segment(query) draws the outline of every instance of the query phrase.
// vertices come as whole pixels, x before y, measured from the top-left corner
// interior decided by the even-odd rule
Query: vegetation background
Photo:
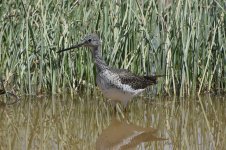
[[[78,50],[57,55],[56,51],[64,47],[68,47],[73,44],[79,41],[85,34],[94,32],[99,34],[102,41],[102,53],[104,58],[109,65],[119,68],[126,68],[139,75],[162,74],[168,75],[161,80],[157,86],[157,93],[163,93],[183,96],[188,95],[200,94],[206,92],[215,92],[219,93],[226,92],[226,2],[222,0],[178,0],[172,1],[168,0],[115,0],[111,1],[99,0],[89,1],[91,0],[63,0],[39,0],[35,1],[25,0],[9,0],[0,2],[0,77],[4,79],[6,88],[19,93],[34,94],[46,92],[50,93],[73,92],[77,89],[95,89],[95,69],[89,51],[82,48]]]

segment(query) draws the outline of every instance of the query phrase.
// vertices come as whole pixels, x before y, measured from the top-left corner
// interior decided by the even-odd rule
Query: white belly
[[[136,90],[131,87],[131,86],[123,84],[122,85],[120,81],[117,77],[104,74],[98,74],[97,77],[97,84],[103,93],[103,95],[107,98],[112,100],[122,102],[125,106],[129,100],[130,100],[136,95],[145,90],[143,89],[138,89]]]
[[[102,90],[104,96],[112,100],[120,101],[127,100],[131,99],[134,95],[133,93],[126,92],[122,92],[121,90],[113,88],[111,90],[111,88],[109,89],[101,89],[101,92]]]

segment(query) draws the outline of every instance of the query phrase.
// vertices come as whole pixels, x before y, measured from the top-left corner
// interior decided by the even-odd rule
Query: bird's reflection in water
[[[158,129],[156,129],[149,127],[144,128],[130,123],[124,122],[122,122],[114,118],[109,126],[105,129],[103,131],[99,136],[97,139],[96,144],[96,149],[99,150],[116,150],[120,149],[121,150],[126,149],[130,149],[137,148],[135,147],[143,142],[147,142],[156,141],[166,140],[167,139],[157,137],[155,134],[157,130]]]

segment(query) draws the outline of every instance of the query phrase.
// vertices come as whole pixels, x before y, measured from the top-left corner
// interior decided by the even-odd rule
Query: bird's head
[[[83,40],[79,41],[81,42],[71,47],[64,49],[58,51],[57,53],[63,52],[69,50],[76,48],[83,47],[81,46],[92,48],[90,49],[95,48],[97,48],[101,43],[99,37],[95,34],[89,34],[87,35],[83,38],[81,39]]]

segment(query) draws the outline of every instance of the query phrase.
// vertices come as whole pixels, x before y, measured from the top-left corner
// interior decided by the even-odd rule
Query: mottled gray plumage
[[[82,46],[89,47],[91,50],[93,59],[96,66],[97,73],[97,77],[96,78],[97,84],[100,88],[104,95],[106,97],[112,100],[121,102],[126,106],[128,101],[132,99],[132,98],[140,93],[144,90],[149,86],[157,83],[157,77],[160,77],[158,76],[138,76],[125,69],[118,69],[110,68],[105,62],[100,55],[101,43],[98,36],[95,34],[89,34],[82,39],[80,43],[76,45],[69,48],[58,51],[59,52],[61,52],[69,50],[74,48],[78,48]]]
[[[128,85],[132,86],[133,89],[144,89],[151,85],[156,84],[157,84],[157,77],[155,76],[138,76],[132,73],[128,70],[124,69],[112,69],[112,73],[113,72],[119,75],[119,79],[120,78],[122,83],[124,84],[128,84]]]

